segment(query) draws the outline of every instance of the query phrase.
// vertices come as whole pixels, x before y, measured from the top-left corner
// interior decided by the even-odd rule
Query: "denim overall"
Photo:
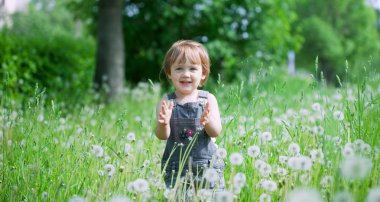
[[[201,188],[205,188],[214,189],[215,187],[220,190],[224,188],[224,179],[223,175],[224,165],[223,160],[217,161],[212,160],[217,148],[215,144],[206,133],[204,127],[200,124],[200,119],[204,109],[207,98],[208,92],[206,91],[199,90],[198,97],[198,101],[181,104],[177,103],[175,99],[176,97],[175,93],[168,94],[168,99],[174,103],[174,106],[170,122],[171,133],[167,141],[166,147],[163,155],[161,167],[164,172],[164,178],[166,187],[173,188],[175,184],[181,164],[184,166],[180,175],[182,179],[186,177],[185,183],[189,184],[192,182],[196,189]],[[206,180],[202,178],[204,170],[210,167],[216,169],[220,180],[216,183],[206,183]],[[188,177],[190,173],[191,178]],[[186,159],[186,153],[188,154]]]

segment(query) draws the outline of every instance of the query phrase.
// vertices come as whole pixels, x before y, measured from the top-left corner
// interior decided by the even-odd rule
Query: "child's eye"
[[[183,68],[179,68],[179,67],[174,70],[179,71],[183,70],[181,69]]]
[[[198,69],[193,67],[189,69],[192,71],[197,71]]]

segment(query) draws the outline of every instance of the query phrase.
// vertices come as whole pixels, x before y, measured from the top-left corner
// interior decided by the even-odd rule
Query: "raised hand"
[[[170,120],[172,113],[173,108],[174,106],[173,102],[170,101],[170,103],[169,108],[165,100],[162,101],[161,110],[159,114],[158,121],[158,122],[162,124],[166,125],[170,124]]]
[[[205,108],[200,120],[201,124],[204,126],[209,123],[210,113],[210,107],[209,102],[206,102]]]

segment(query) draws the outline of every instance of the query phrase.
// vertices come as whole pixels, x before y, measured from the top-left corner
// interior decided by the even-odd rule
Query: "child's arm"
[[[156,121],[156,137],[162,140],[166,140],[169,138],[170,134],[170,120],[173,108],[173,102],[170,102],[169,108],[167,105],[167,101],[164,97],[157,105],[156,110],[157,123]]]
[[[207,134],[211,137],[217,137],[221,132],[222,128],[221,123],[220,114],[217,101],[214,95],[210,93],[209,93],[204,113],[202,115],[201,119],[201,123],[205,128]]]

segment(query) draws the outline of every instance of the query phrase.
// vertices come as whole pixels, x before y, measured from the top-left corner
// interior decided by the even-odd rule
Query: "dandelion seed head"
[[[219,176],[216,170],[217,169],[209,168],[205,171],[205,172],[204,176],[207,181],[211,183],[214,183],[218,181],[219,180]]]
[[[344,120],[344,113],[341,111],[335,111],[333,114],[334,119],[340,121]]]
[[[341,172],[344,177],[348,179],[362,179],[366,178],[370,171],[372,167],[372,161],[369,159],[359,156],[351,156],[353,157],[348,157],[344,159],[341,163]]]
[[[288,149],[289,153],[295,155],[299,154],[300,150],[300,146],[296,143],[290,143]]]
[[[138,179],[133,182],[134,190],[137,192],[145,192],[149,190],[149,186],[148,182],[144,179]]]
[[[238,172],[240,173],[237,173],[234,177],[233,182],[234,186],[238,187],[242,187],[245,186],[246,181],[246,177],[244,173]]]
[[[321,179],[320,184],[321,186],[325,188],[331,186],[334,180],[335,179],[331,176],[325,176]]]
[[[287,163],[288,159],[288,157],[286,156],[280,155],[279,158],[280,163],[285,164]]]
[[[131,200],[126,196],[112,196],[114,197],[110,198],[109,202],[131,202]]]
[[[69,202],[86,202],[86,199],[82,197],[74,195],[74,196],[69,199]]]
[[[230,156],[230,161],[231,165],[240,165],[242,164],[244,160],[243,156],[239,153],[235,152],[237,153],[232,153]]]
[[[247,152],[249,156],[253,157],[253,158],[257,157],[260,153],[260,148],[258,146],[254,145],[249,147]]]
[[[222,148],[218,148],[216,152],[216,156],[221,159],[223,159],[227,157],[227,153],[226,149]]]
[[[130,150],[131,152],[132,146],[130,144],[126,143],[124,149],[125,154],[129,154]]]
[[[222,192],[217,192],[216,195],[216,201],[221,202],[233,202],[233,198],[234,198],[232,193],[227,191],[220,191]]]
[[[375,187],[377,188],[373,188],[369,190],[367,197],[367,202],[379,202],[380,200],[380,187]]]
[[[98,158],[103,156],[104,152],[103,148],[99,145],[92,145],[92,152],[97,158],[98,156]]]
[[[104,169],[108,176],[111,177],[114,175],[115,171],[115,167],[111,164],[106,164],[104,167]]]
[[[344,192],[338,192],[335,194],[333,202],[355,202],[355,201],[351,193],[346,191],[342,191]]]
[[[269,132],[264,132],[262,133],[261,133],[259,137],[262,143],[263,141],[263,143],[266,142],[273,140],[272,139],[272,134]]]
[[[261,194],[259,198],[259,202],[271,202],[271,196],[267,194],[263,193],[265,194]]]
[[[136,140],[135,136],[136,136],[134,132],[130,132],[126,135],[126,139],[129,141],[135,141]]]
[[[293,190],[288,194],[286,195],[285,202],[323,202],[322,198],[320,194],[317,190],[309,188],[297,188]]]
[[[277,190],[277,183],[271,180],[264,180],[261,184],[262,187],[266,190],[271,192]]]
[[[313,102],[312,107],[313,110],[318,112],[321,111],[322,107],[321,107],[320,103],[314,103]]]

